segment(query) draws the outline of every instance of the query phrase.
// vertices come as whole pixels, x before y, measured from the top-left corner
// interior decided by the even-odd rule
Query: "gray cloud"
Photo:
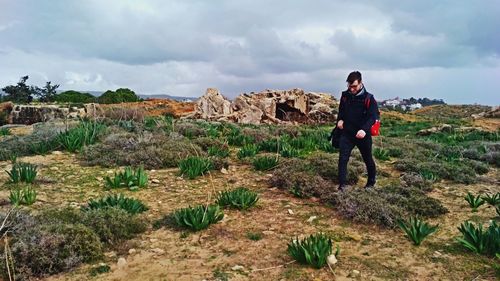
[[[484,95],[471,95],[480,85],[476,81],[500,74],[500,43],[493,29],[500,26],[500,18],[495,14],[496,0],[485,0],[480,3],[469,1],[392,1],[384,0],[355,2],[321,0],[312,2],[295,0],[285,1],[221,1],[163,1],[157,0],[143,1],[119,0],[97,1],[56,0],[47,2],[28,0],[9,1],[1,0],[0,14],[0,85],[14,83],[23,75],[29,74],[32,83],[43,84],[46,79],[61,84],[62,89],[91,90],[103,90],[120,87],[129,87],[141,93],[200,96],[207,87],[218,87],[230,97],[245,91],[257,91],[267,88],[284,88],[301,87],[308,90],[333,92],[337,93],[345,87],[345,76],[353,69],[360,69],[376,95],[385,98],[396,96],[430,96],[434,95],[456,103],[476,101],[491,104],[500,104],[500,99],[490,91]],[[491,87],[499,87],[500,83],[494,78]]]

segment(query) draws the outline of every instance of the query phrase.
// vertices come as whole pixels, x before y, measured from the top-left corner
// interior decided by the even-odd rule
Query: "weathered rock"
[[[125,267],[126,265],[127,267],[127,262],[125,258],[121,257],[120,257],[117,262],[117,267],[120,269]]]
[[[9,121],[14,124],[24,124],[28,125],[41,122],[45,122],[56,119],[73,119],[81,117],[85,117],[86,113],[84,108],[73,108],[61,107],[57,105],[14,105],[10,112]]]
[[[417,135],[425,136],[440,132],[451,132],[453,131],[453,127],[451,125],[447,124],[443,124],[437,127],[433,127],[428,129],[419,130],[421,131],[417,132]]]
[[[210,120],[234,122],[248,124],[295,122],[304,123],[326,123],[335,121],[337,111],[338,103],[332,95],[323,93],[316,93],[312,92],[306,93],[301,89],[281,90],[266,90],[259,93],[242,94],[237,97],[231,102],[226,99],[215,89],[207,89],[206,94],[199,99],[194,113],[188,116],[190,118],[200,118]]]

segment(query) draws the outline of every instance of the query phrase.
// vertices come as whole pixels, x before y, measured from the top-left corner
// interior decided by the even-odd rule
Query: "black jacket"
[[[379,117],[379,113],[378,106],[374,98],[371,94],[369,106],[367,109],[365,101],[369,93],[365,90],[363,94],[354,95],[348,91],[343,92],[340,100],[339,111],[337,120],[344,120],[343,129],[343,133],[348,135],[354,137],[359,130],[364,130],[368,136],[371,136],[371,127]]]

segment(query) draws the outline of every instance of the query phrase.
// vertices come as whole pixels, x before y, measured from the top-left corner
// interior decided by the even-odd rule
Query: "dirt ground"
[[[463,197],[468,192],[500,192],[500,171],[493,168],[480,184],[462,185],[439,182],[430,195],[441,200],[451,212],[430,222],[440,224],[439,231],[425,240],[420,247],[413,246],[399,229],[391,230],[371,225],[356,224],[340,217],[332,207],[322,205],[315,199],[300,199],[268,184],[269,173],[255,172],[250,166],[235,162],[230,165],[227,175],[218,171],[194,180],[179,178],[177,169],[149,170],[150,183],[148,188],[135,192],[123,190],[123,194],[140,199],[150,207],[144,218],[152,222],[178,208],[214,201],[214,193],[225,189],[245,186],[258,192],[261,196],[257,206],[245,212],[226,210],[224,220],[198,233],[182,232],[166,228],[155,230],[151,227],[147,232],[127,242],[117,250],[106,253],[105,262],[112,267],[110,272],[94,276],[89,275],[93,265],[84,265],[70,272],[49,277],[44,280],[391,280],[495,280],[494,272],[491,267],[494,260],[465,252],[454,239],[459,236],[458,225],[467,219],[486,223],[495,216],[495,210],[483,205],[477,213],[472,214]],[[39,200],[29,208],[40,209],[49,207],[76,206],[84,205],[90,198],[96,198],[106,194],[103,178],[119,169],[81,166],[76,156],[68,153],[55,152],[49,155],[25,157],[20,160],[40,165]],[[318,270],[295,264],[286,252],[287,244],[292,238],[304,236],[321,231],[332,235],[341,249],[339,261],[331,273],[328,267]],[[379,180],[380,185],[397,179],[398,173],[382,162],[378,161],[379,167],[388,176]],[[261,234],[262,240],[254,241],[247,237],[250,233]],[[0,162],[0,170],[10,169],[10,162]],[[121,257],[126,258],[126,265],[118,267],[117,260]],[[8,190],[4,187],[0,192],[1,198],[8,198]],[[7,182],[7,173],[0,173],[0,182]],[[352,270],[357,270],[360,274],[356,277]],[[357,186],[363,186],[363,179]]]

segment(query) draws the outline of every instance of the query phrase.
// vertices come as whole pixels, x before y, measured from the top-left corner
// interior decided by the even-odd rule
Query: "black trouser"
[[[349,137],[344,134],[342,134],[340,138],[339,149],[340,150],[339,157],[338,169],[339,173],[338,179],[341,186],[347,184],[347,166],[352,150],[355,145],[359,149],[367,169],[368,174],[368,178],[367,185],[374,185],[376,181],[376,168],[375,163],[372,156],[372,140],[371,136],[366,136],[362,139],[360,139]]]

